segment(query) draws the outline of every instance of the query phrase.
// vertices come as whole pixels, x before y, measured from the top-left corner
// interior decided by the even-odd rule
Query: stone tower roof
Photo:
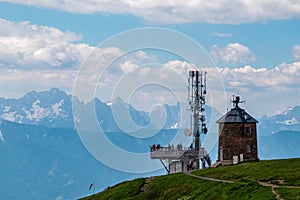
[[[240,98],[237,96],[236,95],[236,99],[231,102],[235,103],[235,107],[233,108],[219,119],[219,120],[215,121],[218,123],[255,123],[259,122],[255,119],[243,109],[238,106],[238,105],[240,102]]]

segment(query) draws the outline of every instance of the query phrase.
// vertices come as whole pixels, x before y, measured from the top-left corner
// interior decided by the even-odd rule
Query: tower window
[[[245,127],[245,133],[248,135],[252,134],[251,133],[251,128],[249,127]]]
[[[246,148],[246,153],[249,154],[251,153],[251,149],[249,145],[247,145]]]

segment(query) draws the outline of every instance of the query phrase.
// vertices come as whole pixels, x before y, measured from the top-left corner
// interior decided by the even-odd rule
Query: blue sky
[[[77,71],[94,47],[112,36],[131,29],[147,27],[157,27],[171,29],[185,34],[203,47],[215,62],[217,69],[207,69],[208,73],[219,73],[224,83],[224,92],[228,100],[233,93],[239,92],[241,96],[247,100],[246,108],[255,116],[270,115],[280,112],[290,106],[300,105],[300,93],[298,89],[300,85],[300,4],[293,1],[263,1],[259,3],[244,1],[193,1],[189,3],[180,1],[167,2],[151,1],[106,1],[88,2],[61,0],[63,1],[25,1],[14,0],[0,2],[0,70],[0,97],[19,97],[31,90],[43,90],[58,87],[72,94],[73,89]],[[185,69],[189,69],[180,57],[156,51],[142,50],[119,60],[116,67],[124,73],[138,66],[153,62],[175,67],[181,66]],[[159,103],[168,103],[168,98],[163,99],[164,94],[157,92],[154,102]],[[122,49],[112,49],[105,51],[114,55],[118,55]],[[117,80],[122,74],[113,74],[108,80]],[[113,89],[99,86],[101,93]],[[148,94],[144,90],[141,99],[146,98]],[[110,92],[102,100],[108,101]],[[215,105],[222,112],[222,105]],[[225,107],[229,106],[227,102]]]

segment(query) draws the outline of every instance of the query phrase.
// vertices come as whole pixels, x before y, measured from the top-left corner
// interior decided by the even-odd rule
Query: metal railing
[[[160,147],[159,145],[159,148],[155,148],[155,150],[152,146],[150,149],[150,155],[152,159],[178,159],[184,154],[188,154],[192,156],[197,156],[195,157],[202,156],[199,154],[203,154],[200,152],[203,152],[201,148],[200,151],[195,150],[195,149],[188,147],[177,146],[176,148],[172,146],[166,147]]]

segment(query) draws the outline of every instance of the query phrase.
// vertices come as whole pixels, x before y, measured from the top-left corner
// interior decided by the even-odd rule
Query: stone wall
[[[257,141],[256,123],[219,123],[219,136],[218,157],[218,161],[227,160],[232,160],[234,156],[240,156],[240,154],[244,154],[243,155],[244,160],[258,160]]]

